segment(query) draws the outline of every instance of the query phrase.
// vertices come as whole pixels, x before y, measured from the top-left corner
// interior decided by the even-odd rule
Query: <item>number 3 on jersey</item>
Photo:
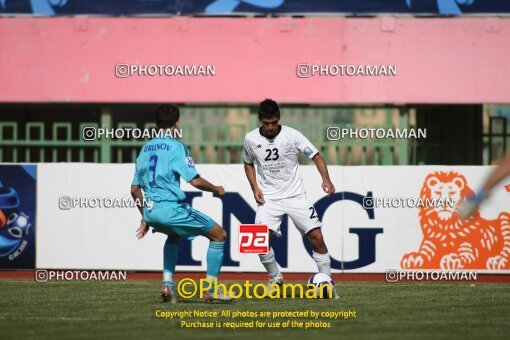
[[[274,161],[278,159],[279,158],[278,149],[276,148],[272,148],[274,149],[266,149],[265,151],[267,152],[267,156],[265,157],[265,161],[268,161],[272,160]]]
[[[150,164],[149,169],[149,175],[150,179],[149,186],[152,187],[156,186],[155,177],[155,173],[158,160],[158,156],[156,155],[152,155],[149,160]]]

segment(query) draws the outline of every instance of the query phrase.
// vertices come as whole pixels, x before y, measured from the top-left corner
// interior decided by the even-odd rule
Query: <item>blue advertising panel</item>
[[[312,0],[199,0],[195,1],[177,0],[98,0],[94,1],[88,0],[0,0],[0,14],[16,13],[21,14],[30,14],[46,16],[87,14],[119,16],[144,15],[158,14],[163,15],[210,15],[244,13],[275,14],[299,14],[303,15],[321,13],[367,14],[382,14],[386,13],[409,14],[453,15],[472,14],[499,14],[510,13],[510,0]]]
[[[0,165],[0,269],[35,269],[35,234],[36,230],[35,226],[36,206],[36,165]]]

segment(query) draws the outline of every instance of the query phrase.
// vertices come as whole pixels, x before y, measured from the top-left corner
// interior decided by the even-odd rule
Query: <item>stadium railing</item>
[[[99,121],[82,122],[78,124],[70,122],[18,122],[12,121],[0,122],[0,162],[75,162],[130,163],[135,161],[140,148],[147,140],[133,138],[90,140],[84,140],[81,132],[86,127],[132,129],[136,128],[151,129],[155,125],[151,123],[145,123],[141,126],[135,122],[114,122],[111,112],[105,109],[101,114]],[[328,164],[337,165],[409,165],[413,152],[413,141],[405,139],[396,140],[380,139],[352,139],[328,140],[326,132],[328,127],[377,128],[409,128],[409,112],[402,108],[398,113],[397,125],[395,122],[395,108],[342,108],[343,115],[338,113],[338,108],[328,108],[314,109],[299,107],[282,109],[282,114],[286,119],[286,124],[299,130],[320,150]],[[205,113],[196,114],[196,109],[185,109],[197,115],[195,122],[183,120],[181,125],[184,143],[189,147],[193,157],[197,163],[217,163],[221,164],[242,163],[242,148],[245,134],[258,125],[257,114],[249,114],[247,119],[230,119],[226,117],[228,109],[214,109],[215,114],[218,118],[212,124]],[[363,118],[363,114],[359,115],[359,110],[365,110],[365,114],[370,117],[377,113],[383,117],[376,125]],[[300,163],[309,164],[309,160],[302,158]],[[356,111],[361,118],[352,119]]]

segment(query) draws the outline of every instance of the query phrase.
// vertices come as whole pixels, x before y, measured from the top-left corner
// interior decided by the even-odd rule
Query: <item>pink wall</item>
[[[0,102],[132,102],[253,103],[269,96],[281,102],[304,103],[510,103],[510,19],[484,18],[427,19],[382,17],[370,19],[322,18],[291,19],[237,18],[100,18],[72,17],[68,18],[0,18]],[[300,63],[340,64],[396,64],[398,73],[396,77],[316,77],[303,79],[296,76],[296,66]],[[142,64],[216,64],[216,75],[208,77],[145,77],[115,78],[114,68],[117,63]]]

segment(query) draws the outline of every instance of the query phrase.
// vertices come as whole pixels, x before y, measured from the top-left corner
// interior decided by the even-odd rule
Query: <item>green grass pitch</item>
[[[313,339],[317,340],[336,339],[427,339],[434,338],[457,339],[479,339],[508,338],[510,331],[510,284],[468,284],[404,283],[394,284],[363,282],[336,283],[341,300],[310,300],[306,299],[264,300],[239,299],[230,304],[205,304],[196,299],[176,304],[163,304],[159,299],[160,281],[94,282],[55,282],[39,283],[29,280],[5,280],[0,280],[0,339],[88,339],[93,338],[116,339],[263,339]],[[356,311],[356,318],[331,320],[331,328],[305,329],[294,328],[254,329],[197,329],[181,328],[179,319],[162,319],[155,316],[157,310],[166,311],[204,310],[211,311],[292,311],[296,310],[331,311]],[[279,319],[256,318],[261,321],[271,322],[290,320],[286,318]],[[212,321],[204,318],[192,318],[187,320]],[[253,321],[248,318],[225,321]],[[291,319],[304,322],[309,319]]]

